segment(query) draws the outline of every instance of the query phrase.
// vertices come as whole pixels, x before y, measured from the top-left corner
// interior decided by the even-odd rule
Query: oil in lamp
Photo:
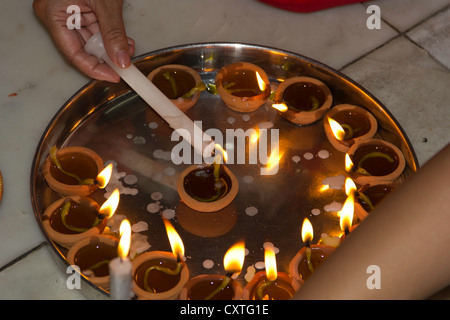
[[[99,188],[104,188],[108,182],[111,175],[112,165],[105,168],[103,161],[99,155],[89,148],[74,146],[57,149],[55,146],[50,149],[50,154],[45,161],[42,169],[44,177],[50,187],[56,192],[64,196],[71,195],[79,195],[86,196],[91,194]],[[105,181],[104,177],[110,175]]]
[[[335,247],[321,244],[312,245],[311,242],[313,238],[313,228],[311,223],[308,218],[305,218],[302,225],[302,239],[305,245],[294,257],[289,264],[289,274],[296,279],[302,284],[313,274],[328,257],[328,256],[334,252]]]
[[[251,281],[244,287],[243,294],[243,300],[289,300],[300,287],[301,285],[298,280],[286,273],[277,271],[277,267],[275,254],[273,246],[266,246],[265,251],[265,265],[266,271],[261,271],[256,273]]]
[[[378,204],[388,195],[395,190],[396,186],[395,184],[379,184],[374,186],[366,185],[359,188],[355,195],[355,213],[360,221],[363,221]]]
[[[364,108],[358,106],[347,104],[341,104],[333,107],[327,112],[323,119],[324,130],[329,141],[337,151],[346,152],[356,142],[373,138],[378,129],[378,125],[374,116]]]
[[[168,220],[164,219],[163,220],[173,253],[161,251],[152,251],[141,254],[132,261],[133,290],[139,299],[146,300],[173,300],[178,298],[180,291],[189,279],[189,272],[184,260],[184,245],[178,233]]]
[[[300,76],[286,79],[279,86],[275,94],[273,107],[278,110],[280,115],[292,123],[299,125],[309,125],[322,118],[331,107],[333,98],[330,89],[321,81],[311,77]]]
[[[226,105],[232,110],[240,112],[251,112],[257,110],[269,98],[271,90],[269,78],[264,70],[258,66],[247,62],[237,62],[222,67],[218,72],[215,78],[215,83],[217,92]]]
[[[173,64],[158,67],[148,75],[148,79],[153,82],[156,87],[162,92],[181,110],[185,112],[196,104],[199,99],[201,92],[205,90],[206,87],[197,71],[185,65]]]
[[[233,279],[233,275],[237,275],[241,272],[245,256],[245,246],[244,241],[239,241],[227,251],[224,257],[224,267],[226,272],[226,276],[220,275],[209,275],[205,274],[196,276],[188,281],[180,293],[180,300],[241,300],[242,296],[242,289],[239,283]]]
[[[345,157],[345,167],[353,181],[359,185],[365,185],[388,184],[396,180],[402,173],[405,167],[405,159],[401,151],[393,144],[384,140],[378,139],[369,139],[352,144]]]
[[[43,217],[43,226],[50,238],[65,248],[69,248],[78,241],[86,237],[101,234],[106,226],[107,220],[112,217],[117,208],[120,198],[120,193],[118,189],[115,189],[110,196],[101,207],[93,200],[87,197],[77,195],[64,197],[52,203],[45,211]]]

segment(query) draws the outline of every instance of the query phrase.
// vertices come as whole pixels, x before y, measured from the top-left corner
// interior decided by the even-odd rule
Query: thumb
[[[127,68],[131,63],[128,41],[126,35],[122,14],[122,8],[123,0],[97,0],[92,2],[92,7],[97,17],[100,30],[102,36],[106,51],[113,62],[121,68]]]

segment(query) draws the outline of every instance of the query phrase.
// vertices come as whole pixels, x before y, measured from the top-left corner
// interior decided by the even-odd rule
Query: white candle
[[[125,258],[117,257],[112,260],[109,264],[110,282],[110,295],[111,299],[116,300],[130,300],[133,294],[132,289],[132,266],[131,262],[129,258]]]
[[[211,155],[214,149],[214,143],[211,137],[207,135],[189,118],[168,98],[145,76],[132,64],[126,68],[120,68],[113,63],[106,52],[100,32],[97,32],[89,39],[85,46],[86,51],[104,61],[133,89],[171,126],[178,134],[191,144],[196,152],[200,155],[207,157]]]

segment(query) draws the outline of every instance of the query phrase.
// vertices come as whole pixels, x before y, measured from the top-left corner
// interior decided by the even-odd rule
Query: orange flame
[[[234,245],[230,248],[229,248],[224,257],[224,267],[227,272],[232,273],[240,273],[244,262],[245,254],[245,245],[244,241],[239,241]]]
[[[215,149],[217,149],[222,155],[223,161],[224,163],[227,162],[228,158],[228,154],[226,150],[219,144],[216,143],[215,145]],[[220,154],[217,154],[214,160],[214,162],[216,162],[217,164],[216,160],[220,161]]]
[[[301,230],[302,235],[302,239],[304,243],[308,243],[308,242],[312,241],[313,237],[313,227],[311,223],[308,218],[305,218],[302,225],[302,232]]]
[[[346,153],[345,158],[345,169],[348,173],[349,172],[353,169],[354,165],[348,153]]]
[[[345,201],[341,211],[339,212],[340,218],[340,227],[342,231],[348,231],[352,225],[352,223],[354,212],[354,192],[350,192],[350,193]]]
[[[181,238],[175,229],[172,225],[167,219],[163,219],[166,230],[172,250],[174,256],[180,259],[185,256],[184,255],[184,245],[181,239]]]
[[[102,189],[106,187],[110,180],[112,174],[113,164],[111,163],[103,169],[98,175],[96,179],[99,187],[100,188]]]
[[[107,218],[111,218],[114,214],[118,206],[120,199],[120,193],[118,189],[115,189],[110,196],[103,204],[100,208],[99,213],[102,214],[107,215]]]
[[[265,259],[266,277],[268,281],[275,281],[277,278],[277,267],[275,254],[274,249],[272,246],[268,246],[265,250]]]
[[[126,258],[128,255],[130,249],[131,239],[131,227],[130,222],[126,219],[124,219],[121,224],[119,229],[120,233],[120,239],[118,247],[118,253],[121,258]]]
[[[327,117],[329,124],[333,133],[336,138],[337,139],[342,141],[343,140],[344,140],[345,135],[345,131],[339,123],[333,119],[329,117]]]
[[[288,108],[286,104],[282,103],[275,103],[277,104],[272,104],[272,107],[277,110],[281,112],[284,112],[288,110]]]
[[[256,72],[256,76],[258,84],[260,91],[264,92],[266,89],[266,84],[259,74],[260,73]]]

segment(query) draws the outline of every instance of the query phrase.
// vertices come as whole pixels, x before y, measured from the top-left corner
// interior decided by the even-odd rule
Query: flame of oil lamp
[[[360,167],[355,166],[348,153],[346,153],[345,158],[345,170],[348,172],[356,172],[362,175],[370,175],[366,170]]]
[[[110,164],[103,169],[98,175],[96,179],[96,182],[101,189],[105,188],[109,182],[110,178],[111,178],[113,166],[111,162]]]
[[[183,259],[184,255],[184,245],[181,238],[175,229],[172,225],[167,219],[163,219],[163,220],[169,240],[174,256],[178,259],[177,260],[179,265]]]
[[[259,73],[259,72],[256,71],[256,76],[259,88],[261,92],[264,92],[266,89],[266,84],[262,78],[261,77]]]
[[[345,181],[345,192],[348,197],[352,192],[353,194],[355,193],[357,189],[355,184],[353,180],[352,179],[347,177]]]
[[[269,157],[268,158],[266,167],[262,168],[261,169],[261,174],[264,175],[272,175],[277,173],[278,171],[279,165],[281,160],[284,154],[279,152],[279,147],[277,146],[271,153]]]
[[[205,298],[205,300],[210,300],[218,293],[222,290],[227,287],[227,286],[230,281],[233,274],[239,274],[242,269],[245,257],[245,245],[244,241],[240,241],[234,245],[230,248],[228,250],[224,256],[224,268],[227,273],[222,282],[214,291]]]
[[[118,257],[112,260],[109,265],[110,279],[110,295],[113,300],[121,300],[130,299],[132,295],[131,285],[132,281],[132,265],[130,260],[128,257],[131,241],[131,229],[130,222],[125,218],[120,225],[120,239],[118,247]]]
[[[102,216],[107,218],[111,218],[114,214],[119,204],[120,198],[120,193],[118,189],[115,189],[110,196],[103,204],[100,208],[99,211],[99,216]]]
[[[345,236],[349,235],[350,231],[349,230],[352,224],[353,217],[354,211],[354,196],[355,192],[351,191],[348,195],[346,201],[345,201],[341,211],[339,212],[340,218],[340,227],[343,232],[344,230]]]
[[[338,140],[343,141],[345,137],[345,131],[339,123],[333,119],[329,117],[327,117],[329,124],[334,136],[338,139]]]
[[[287,105],[284,103],[274,103],[276,104],[272,104],[272,107],[277,110],[281,112],[286,112],[288,109]]]
[[[305,218],[302,224],[302,228],[301,232],[302,236],[302,240],[305,244],[306,248],[305,250],[308,267],[312,274],[314,270],[311,260],[311,249],[310,245],[313,238],[313,227],[311,223],[308,218]]]
[[[266,276],[266,280],[260,282],[256,289],[256,294],[260,300],[267,300],[269,299],[268,295],[263,295],[265,289],[271,285],[276,281],[278,276],[276,258],[273,246],[267,246],[265,249],[265,262]]]

